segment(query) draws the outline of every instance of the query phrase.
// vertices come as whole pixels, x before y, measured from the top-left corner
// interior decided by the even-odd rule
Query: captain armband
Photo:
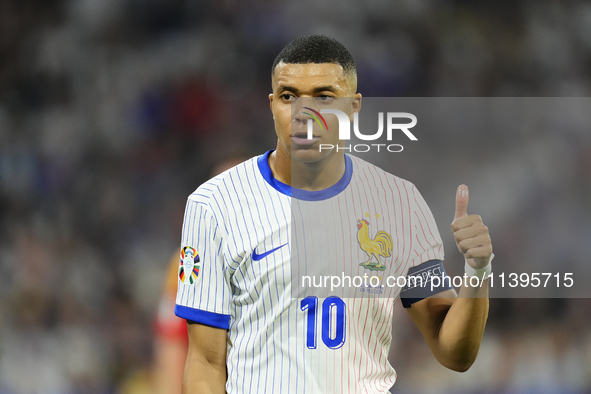
[[[447,276],[441,260],[430,260],[415,267],[411,267],[408,271],[406,278],[406,285],[401,291],[400,296],[402,303],[405,308],[409,307],[414,303],[434,295],[454,288],[452,284],[451,277]]]

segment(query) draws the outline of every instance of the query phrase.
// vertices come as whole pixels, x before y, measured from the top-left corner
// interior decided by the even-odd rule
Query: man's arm
[[[449,290],[432,297],[417,302],[407,309],[410,315],[424,337],[437,360],[446,367],[459,372],[467,371],[475,360],[478,353],[488,314],[488,278],[480,288],[461,287],[459,298],[455,298],[455,290]]]
[[[189,339],[189,344],[187,357],[183,377],[182,394],[225,394],[225,388],[227,377],[226,363],[227,345],[227,330],[208,326],[192,322],[188,322],[187,326]]]
[[[451,369],[461,372],[466,371],[475,361],[483,334],[488,314],[489,305],[488,294],[488,278],[480,286],[472,287],[465,280],[457,298],[454,290],[449,290],[415,303],[407,309],[438,361],[443,365]],[[479,215],[467,215],[468,195],[468,188],[462,184],[458,189],[456,197],[456,210],[452,228],[458,248],[472,268],[479,269],[489,264],[492,251],[492,246],[488,230]]]

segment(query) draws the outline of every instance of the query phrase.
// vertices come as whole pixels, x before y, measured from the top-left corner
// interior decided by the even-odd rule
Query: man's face
[[[347,113],[352,121],[354,112],[358,112],[361,104],[361,95],[355,93],[356,82],[353,76],[345,74],[341,66],[336,64],[328,63],[314,64],[316,63],[296,64],[280,62],[274,72],[272,83],[273,93],[269,95],[271,108],[274,119],[276,132],[279,141],[277,150],[282,150],[294,160],[305,162],[316,162],[335,151],[324,150],[320,152],[320,144],[330,144],[335,146],[339,144],[338,133],[338,120],[335,114],[323,114],[328,127],[323,127],[317,122],[313,121],[313,140],[307,139],[307,123],[311,116],[307,114],[313,112],[303,107],[308,107],[318,112],[322,109],[337,109]],[[341,147],[345,141],[340,141]]]

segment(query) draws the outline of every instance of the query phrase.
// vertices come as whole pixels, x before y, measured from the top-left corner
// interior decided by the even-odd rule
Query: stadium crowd
[[[237,148],[260,154],[276,145],[269,105],[271,63],[277,53],[292,37],[312,33],[331,34],[346,44],[357,60],[360,92],[369,97],[413,96],[582,97],[591,96],[591,4],[584,1],[525,1],[492,3],[481,1],[339,1],[284,1],[86,0],[0,0],[0,394],[67,393],[150,393],[151,387],[152,323],[171,251],[178,245],[186,197],[206,178],[215,162]],[[493,157],[470,156],[476,171],[485,175],[480,187],[492,193],[483,217],[490,217],[495,253],[501,264],[540,267],[589,265],[591,228],[591,133],[566,123],[559,133],[541,128],[536,132],[502,128],[489,138],[498,153]],[[573,299],[492,299],[488,326],[477,363],[465,374],[452,373],[437,364],[402,307],[397,309],[391,358],[399,378],[393,393],[546,393],[577,394],[591,391],[591,300]],[[425,149],[441,157],[472,130],[459,130],[453,138],[422,138]],[[432,192],[425,194],[445,239],[449,219],[440,215],[449,211]],[[444,181],[436,171],[413,178],[421,190]],[[511,186],[508,190],[495,189],[495,179]],[[574,114],[590,124],[587,112]],[[445,250],[453,257],[453,242]]]

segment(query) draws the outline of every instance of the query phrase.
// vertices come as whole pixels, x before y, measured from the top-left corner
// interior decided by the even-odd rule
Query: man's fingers
[[[459,250],[467,259],[474,259],[475,264],[479,266],[487,263],[485,259],[489,258],[492,253],[492,246],[491,241],[487,227],[483,224],[482,219],[479,215],[467,215],[467,209],[469,198],[468,186],[462,184],[458,187],[456,195],[456,203],[454,219],[451,225],[456,243]]]
[[[469,194],[468,187],[463,184],[458,187],[456,195],[456,203],[454,220],[460,218],[467,216],[467,209],[469,198]]]
[[[462,222],[455,222],[452,229],[454,238],[456,242],[483,234],[488,233],[488,227],[481,223],[469,223],[464,226]]]
[[[452,231],[456,232],[461,229],[477,225],[482,224],[482,218],[478,215],[473,215],[475,214],[471,215],[470,215],[460,218],[454,220],[451,225]]]
[[[473,258],[473,259],[489,257],[492,253],[492,247],[491,243],[486,245],[475,248],[470,249],[465,252],[464,255],[467,258]]]
[[[462,240],[457,243],[459,250],[463,253],[471,249],[477,248],[483,246],[490,245],[490,238],[487,233],[483,234],[477,236]]]

